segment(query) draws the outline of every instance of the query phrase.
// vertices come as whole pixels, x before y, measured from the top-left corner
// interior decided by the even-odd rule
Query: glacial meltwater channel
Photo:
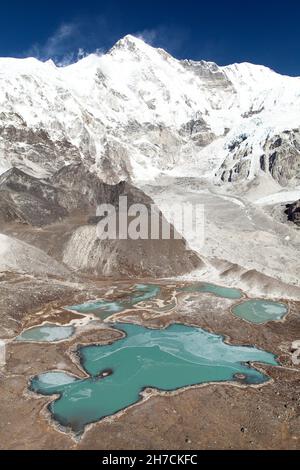
[[[148,284],[137,284],[132,292],[120,300],[114,301],[101,300],[88,302],[80,305],[76,305],[68,307],[68,309],[81,313],[93,313],[103,320],[114,314],[119,313],[131,308],[135,305],[139,303],[156,297],[160,292],[160,287],[156,285]]]
[[[207,283],[202,283],[200,284],[194,284],[187,287],[182,288],[180,291],[193,293],[194,292],[207,293],[211,293],[219,297],[231,299],[241,299],[243,296],[242,292],[238,289],[233,288],[229,288],[216,285]]]
[[[235,346],[226,344],[221,336],[209,333],[199,328],[176,324],[164,329],[155,330],[132,324],[121,323],[114,326],[115,329],[123,331],[126,336],[110,345],[94,345],[82,347],[79,351],[80,361],[89,377],[84,379],[78,379],[63,372],[50,372],[37,376],[31,380],[30,389],[34,392],[48,396],[59,395],[58,399],[49,405],[49,410],[56,421],[65,428],[69,428],[75,433],[80,434],[87,424],[99,421],[103,418],[114,414],[142,400],[141,392],[146,388],[154,388],[163,391],[172,391],[189,386],[211,382],[237,381],[247,384],[260,384],[269,380],[267,376],[250,366],[250,362],[259,362],[274,365],[278,365],[273,354],[251,347]]]
[[[74,333],[76,329],[72,326],[63,326],[51,324],[44,324],[44,325],[32,328],[24,331],[21,335],[16,338],[17,341],[24,342],[56,342],[64,340],[70,338]]]
[[[271,301],[261,300],[248,300],[238,305],[233,308],[233,313],[237,316],[242,318],[252,323],[259,324],[265,323],[270,321],[274,321],[282,319],[288,312],[288,309],[286,305],[281,303]]]

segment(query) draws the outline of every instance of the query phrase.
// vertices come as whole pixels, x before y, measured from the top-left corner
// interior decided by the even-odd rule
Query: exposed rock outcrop
[[[285,131],[272,137],[266,136],[266,140],[259,145],[253,145],[252,137],[247,134],[241,134],[228,143],[229,154],[223,162],[217,175],[224,182],[236,182],[251,179],[261,171],[269,175],[282,186],[292,186],[299,184],[300,172],[300,132],[298,128],[290,131]]]
[[[68,211],[59,203],[59,190],[47,183],[25,173],[21,169],[13,168],[0,176],[0,221],[6,222],[17,221],[34,226],[41,226],[50,224],[66,216]]]
[[[286,205],[286,209],[285,213],[288,217],[288,220],[293,222],[297,225],[300,226],[300,200],[298,201],[294,202],[296,203]]]

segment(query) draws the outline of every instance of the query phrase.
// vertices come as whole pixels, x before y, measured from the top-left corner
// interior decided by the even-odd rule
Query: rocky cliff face
[[[280,133],[269,136],[259,144],[254,145],[251,137],[246,133],[241,134],[227,145],[230,155],[223,162],[216,176],[221,178],[222,182],[235,182],[254,178],[256,175],[265,173],[270,176],[283,187],[293,187],[300,183],[300,127],[292,130],[286,130]]]
[[[300,200],[292,204],[288,204],[286,207],[286,209],[285,214],[288,216],[288,220],[293,222],[297,225],[300,226]]]
[[[43,181],[31,176],[16,168],[13,168],[0,176],[0,220],[3,222],[9,222],[16,221],[34,226],[43,226],[54,222],[67,215],[67,210],[59,204],[59,190],[47,183]]]

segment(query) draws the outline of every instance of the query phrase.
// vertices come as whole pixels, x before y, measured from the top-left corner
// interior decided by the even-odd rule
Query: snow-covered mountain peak
[[[130,34],[128,34],[116,42],[116,44],[110,49],[109,53],[119,49],[128,49],[132,51],[132,50],[140,48],[141,49],[151,48],[151,46],[149,45],[142,39],[138,37],[134,36]]]
[[[128,178],[141,179],[155,176],[160,172],[205,176],[217,175],[217,179],[232,180],[236,177],[252,178],[260,171],[269,171],[273,164],[263,164],[261,159],[270,143],[284,132],[289,132],[299,128],[300,79],[282,76],[265,67],[246,63],[220,67],[213,62],[178,60],[162,49],[158,49],[131,35],[126,35],[106,54],[92,54],[69,66],[57,67],[52,61],[41,62],[36,59],[0,59],[0,148],[1,154],[0,169],[15,165],[31,173],[45,176],[59,169],[65,164],[82,161],[107,181]],[[295,140],[294,134],[290,133],[291,145]]]
[[[299,91],[300,81],[300,77],[290,77],[281,75],[269,68],[264,66],[247,63],[239,63],[226,66],[221,68],[228,78],[234,85],[237,90],[241,88],[246,89],[249,95],[258,95],[262,90],[266,90],[269,92],[273,92],[280,88],[290,87],[293,93]]]

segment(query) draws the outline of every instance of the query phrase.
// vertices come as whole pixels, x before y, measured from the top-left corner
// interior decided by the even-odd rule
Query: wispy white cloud
[[[24,54],[28,56],[33,56],[41,60],[45,60],[52,59],[59,66],[66,66],[83,58],[91,53],[102,54],[103,52],[102,48],[92,49],[88,47],[89,38],[84,34],[85,24],[84,22],[74,21],[75,22],[62,23],[57,29],[44,43],[36,43]]]
[[[139,31],[133,34],[143,40],[148,44],[155,47],[159,47],[164,49],[175,57],[189,58],[190,42],[191,42],[190,33],[188,29],[161,25],[156,28]],[[227,52],[222,41],[214,38],[214,39],[208,39],[196,45],[198,46],[194,48],[194,60],[210,60],[214,59],[223,62]]]
[[[67,23],[61,25],[58,29],[46,42],[44,49],[44,53],[49,56],[54,56],[64,51],[65,45],[77,35],[77,26],[71,23]]]
[[[60,25],[58,29],[48,38],[44,44],[37,43],[32,46],[28,52],[28,54],[36,57],[43,60],[51,58],[54,59],[57,57],[64,55],[68,55],[67,51],[69,44],[72,39],[76,35],[77,29],[75,23],[65,23]]]
[[[164,49],[174,55],[180,55],[186,44],[189,37],[189,33],[188,29],[175,27],[160,25],[155,28],[147,29],[140,31],[136,32],[134,35],[142,39],[147,43],[155,47],[159,47]]]
[[[92,53],[102,54],[118,40],[131,31],[124,30],[123,20],[118,20],[117,13],[113,22],[104,15],[98,16],[94,18],[88,17],[76,19],[63,23],[43,42],[36,43],[28,50],[23,54],[27,56],[33,56],[43,61],[51,59],[59,66],[64,66],[77,61]],[[135,36],[139,37],[149,44],[155,47],[160,47],[165,49],[172,54],[176,56],[180,55],[185,46],[189,34],[187,30],[176,27],[160,25],[156,27],[133,32]]]
[[[142,31],[141,31],[134,34],[134,36],[135,36],[141,39],[148,44],[154,46],[158,36],[158,31],[154,29],[147,29]]]

